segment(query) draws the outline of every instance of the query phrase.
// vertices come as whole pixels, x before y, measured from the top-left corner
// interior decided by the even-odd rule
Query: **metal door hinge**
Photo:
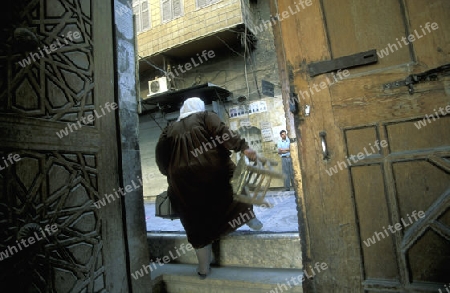
[[[419,74],[412,74],[407,77],[403,80],[393,82],[384,84],[383,87],[385,89],[392,89],[404,86],[408,86],[408,91],[410,95],[414,94],[414,84],[428,81],[437,80],[439,76],[446,76],[450,75],[450,64],[446,64],[441,66],[424,72]]]

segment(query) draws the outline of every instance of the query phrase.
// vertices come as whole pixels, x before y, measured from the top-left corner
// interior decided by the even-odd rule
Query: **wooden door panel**
[[[410,248],[404,260],[409,262],[411,274],[410,281],[414,284],[429,284],[429,282],[433,282],[440,283],[439,288],[444,291],[444,284],[448,285],[449,279],[448,260],[449,262],[449,249],[448,240],[446,240],[440,235],[428,228],[423,234],[418,242]],[[426,289],[425,285],[422,289]],[[430,256],[430,259],[425,257]],[[447,192],[447,198],[449,195]],[[423,252],[426,252],[424,256]]]
[[[395,261],[395,253],[394,238],[392,237],[376,242],[368,247],[362,243],[372,237],[375,231],[383,231],[382,227],[388,227],[389,221],[390,209],[386,201],[383,166],[380,164],[374,164],[367,166],[351,167],[351,180],[354,182],[363,182],[366,184],[353,184],[352,186],[355,197],[355,204],[361,240],[361,245],[363,249],[364,268],[365,280],[376,279],[398,280],[399,276],[398,270]],[[378,253],[378,251],[384,251],[381,254],[373,253],[375,245]]]
[[[2,225],[7,235],[6,242],[13,240],[26,224],[37,224],[43,227],[48,224],[58,224],[58,231],[48,241],[24,251],[20,256],[15,255],[9,259],[9,271],[15,276],[11,276],[6,272],[2,272],[2,277],[9,277],[8,283],[17,278],[22,279],[22,284],[29,282],[41,292],[45,292],[51,288],[57,292],[80,291],[84,288],[97,292],[105,287],[104,267],[98,265],[104,263],[103,253],[103,241],[101,236],[102,226],[92,207],[93,200],[98,196],[98,169],[96,156],[80,152],[71,152],[20,150],[15,149],[13,153],[18,153],[22,159],[12,168],[8,170],[2,180],[2,188],[6,197],[2,197],[2,213],[6,220]],[[18,286],[23,290],[30,290],[25,287]],[[28,274],[32,276],[31,280],[26,278]],[[28,258],[29,263],[22,261]]]
[[[347,150],[346,157],[368,148],[377,139],[387,139],[389,147],[366,159],[362,160],[350,167],[350,178],[355,199],[354,203],[361,243],[364,284],[366,288],[405,288],[399,290],[424,290],[430,282],[445,283],[449,281],[450,271],[448,265],[450,259],[449,230],[448,222],[442,222],[437,219],[447,219],[450,208],[450,140],[449,129],[450,117],[443,117],[429,123],[420,132],[414,124],[424,120],[415,119],[408,121],[385,123],[368,127],[345,130],[345,143]],[[389,225],[394,225],[409,217],[412,211],[425,211],[426,218],[405,228],[400,233],[390,234],[370,248],[362,243],[377,232],[381,232]]]
[[[386,74],[386,76],[356,77],[346,80],[334,85],[330,92],[332,94],[331,101],[335,115],[335,121],[339,126],[372,124],[382,121],[395,121],[414,117],[419,120],[423,119],[427,115],[434,114],[439,107],[445,107],[450,104],[448,99],[449,95],[445,92],[448,91],[450,78],[443,78],[442,81],[433,81],[415,85],[415,94],[413,97],[407,94],[407,87],[403,87],[392,90],[383,90],[383,84],[405,78],[406,73],[401,74]],[[365,86],[368,90],[363,90]]]
[[[450,121],[450,116],[444,116],[434,121],[430,117],[430,124],[426,119],[427,124],[425,127],[421,127],[421,129],[417,129],[416,125],[418,125],[419,121],[424,122],[423,118],[418,120],[414,119],[409,121],[390,123],[386,123],[385,126],[390,149],[393,154],[400,154],[403,152],[407,152],[410,157],[415,153],[433,150],[433,152],[439,153],[439,149],[446,150],[450,144],[450,131],[448,128]],[[414,136],[414,140],[409,139]]]
[[[111,1],[96,1],[34,0],[30,1],[16,1],[10,12],[10,23],[1,31],[0,54],[0,155],[12,153],[20,155],[21,160],[4,170],[0,171],[0,252],[15,243],[19,233],[23,232],[29,223],[39,228],[49,224],[56,224],[59,230],[50,237],[0,262],[0,278],[5,287],[16,288],[17,292],[128,292],[125,248],[121,208],[120,204],[110,205],[99,210],[92,205],[106,193],[111,193],[114,186],[119,186],[117,144],[116,121],[114,112],[102,116],[102,109],[106,102],[114,102],[114,69]],[[39,46],[26,51],[22,50],[27,45],[14,38],[15,28],[28,29],[28,36],[35,36]],[[101,115],[92,122],[74,129],[61,138],[55,134],[83,117],[93,114],[95,109]],[[38,47],[49,46],[58,39],[65,45],[48,54],[43,50],[40,54]],[[70,32],[79,33],[80,37],[66,43],[63,38]],[[21,66],[18,62],[38,52],[28,66]]]
[[[285,62],[281,78],[295,87],[302,110],[295,118],[298,126],[299,148],[303,189],[302,224],[304,228],[303,257],[305,267],[315,261],[323,260],[330,264],[329,274],[319,275],[315,284],[305,283],[305,292],[431,292],[450,282],[449,260],[450,256],[449,218],[450,206],[450,113],[423,123],[425,115],[435,114],[437,109],[450,105],[449,77],[440,76],[437,80],[414,85],[414,94],[410,95],[407,87],[387,89],[384,85],[450,62],[449,31],[443,28],[450,27],[449,1],[436,0],[425,3],[414,1],[333,1],[325,0],[315,2],[304,11],[283,20],[275,30],[282,38],[277,45],[278,56]],[[308,63],[331,59],[375,48],[379,51],[385,49],[390,44],[397,44],[398,49],[392,50],[375,64],[349,69],[350,76],[310,95],[299,95],[332,78],[332,74],[324,74],[311,78],[308,73]],[[399,46],[396,40],[417,30],[423,36],[422,27],[428,22],[436,22],[440,27],[406,46]],[[409,218],[415,212],[424,211],[424,216],[397,231],[384,230]],[[325,130],[329,157],[324,159],[322,142],[319,134]],[[286,0],[277,0],[277,12],[288,11],[290,2]],[[374,150],[374,141],[386,141],[389,146]],[[310,106],[311,112],[307,117],[303,111],[305,104]],[[348,159],[360,153],[362,157],[355,162]],[[367,239],[378,235],[373,244],[367,245]],[[335,167],[337,172],[329,173]]]
[[[444,158],[450,155],[450,138],[448,134],[449,118],[441,118],[443,122],[428,125],[430,130],[418,133],[416,127],[412,131],[403,131],[411,128],[412,122],[391,123],[383,125],[345,130],[346,143],[348,151],[347,156],[361,152],[372,155],[350,166],[350,176],[355,201],[354,205],[358,224],[364,269],[363,273],[367,287],[378,287],[387,281],[392,282],[391,286],[399,286],[403,283],[421,286],[419,282],[439,282],[444,283],[450,272],[447,265],[450,255],[449,236],[445,229],[445,224],[435,222],[437,218],[444,217],[446,210],[450,207],[447,196],[450,191],[450,163]],[[373,147],[375,139],[385,139],[389,146],[380,150]],[[426,217],[416,221],[411,215],[413,211],[423,211]],[[388,226],[393,226],[397,223],[403,224],[400,232],[392,233]],[[416,136],[416,140],[410,140],[413,131]],[[369,242],[368,238],[374,238],[373,242]]]
[[[440,28],[413,42],[414,52],[417,59],[418,66],[423,68],[422,71],[426,68],[433,68],[443,64],[449,63],[450,43],[450,36],[447,29],[450,27],[450,1],[434,0],[428,1],[425,6],[420,1],[406,0],[405,2],[408,13],[408,19],[411,31],[412,30],[416,29],[421,32],[421,26],[424,27],[427,22],[436,22]]]
[[[323,8],[327,24],[326,28],[330,46],[331,56],[335,58],[366,51],[376,48],[382,48],[387,46],[387,40],[392,43],[397,44],[395,39],[405,35],[406,28],[401,5],[399,1],[344,0],[343,1],[323,0]],[[407,63],[411,61],[411,57],[408,46],[398,47],[399,50],[384,57],[384,61],[369,67],[365,67],[357,68],[353,70],[356,73]],[[382,17],[383,23],[379,22]]]

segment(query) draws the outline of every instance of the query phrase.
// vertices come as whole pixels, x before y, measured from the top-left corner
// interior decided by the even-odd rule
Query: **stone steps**
[[[282,292],[301,293],[303,292],[301,284],[303,273],[300,269],[271,269],[232,267],[213,267],[211,273],[206,279],[202,280],[196,275],[196,265],[186,264],[165,264],[152,272],[153,293],[245,293]]]
[[[154,293],[178,292],[189,293],[261,293],[302,292],[301,282],[303,275],[302,269],[301,248],[300,238],[298,232],[235,231],[212,245],[215,258],[211,274],[204,280],[200,280],[196,273],[197,261],[194,249],[188,245],[187,238],[184,232],[161,232],[153,231],[147,233],[151,261],[160,263],[149,263],[154,268],[151,272]],[[277,220],[281,225],[285,225],[282,221]],[[272,223],[268,217],[268,223]]]
[[[220,242],[213,244],[213,249],[216,260],[212,263],[222,267],[266,268],[285,269],[302,269],[302,265],[300,240],[298,233],[269,233],[235,232],[222,238]],[[156,233],[148,232],[147,235],[151,260],[155,261],[164,257],[169,258],[171,264],[197,264],[196,254],[192,248],[189,252],[186,248],[188,244],[185,233]]]

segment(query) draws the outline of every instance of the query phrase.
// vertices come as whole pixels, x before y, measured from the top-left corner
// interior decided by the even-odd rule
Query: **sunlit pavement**
[[[298,232],[298,218],[294,191],[286,191],[271,191],[267,192],[266,199],[274,206],[271,208],[262,208],[255,206],[254,210],[258,219],[264,224],[263,228],[258,232]],[[172,220],[155,217],[155,204],[150,202],[145,202],[146,223],[147,231],[184,232],[184,230],[179,220]],[[236,231],[252,231],[246,224]]]

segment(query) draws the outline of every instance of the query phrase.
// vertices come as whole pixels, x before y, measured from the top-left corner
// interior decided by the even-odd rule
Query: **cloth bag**
[[[178,219],[180,218],[178,213],[173,209],[172,205],[168,191],[165,191],[158,195],[157,194],[155,205],[155,216],[167,219],[172,219],[170,220]]]

